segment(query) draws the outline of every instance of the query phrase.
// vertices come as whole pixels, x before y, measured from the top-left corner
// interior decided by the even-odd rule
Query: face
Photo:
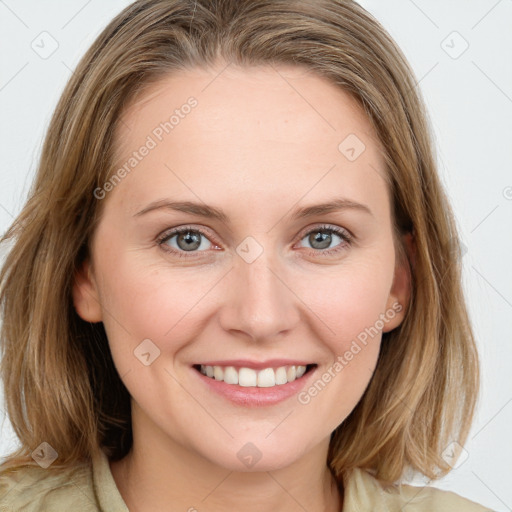
[[[300,68],[219,68],[181,72],[156,83],[124,112],[116,136],[118,181],[111,180],[96,194],[105,210],[91,242],[91,257],[77,274],[73,294],[76,311],[86,321],[104,323],[116,369],[131,395],[135,442],[150,433],[164,444],[231,470],[251,471],[250,457],[261,458],[254,468],[260,471],[285,467],[328,442],[330,434],[356,406],[371,379],[378,357],[382,335],[402,322],[407,301],[408,275],[394,251],[390,196],[384,178],[384,158],[372,127],[354,100],[326,80]],[[336,208],[312,207],[337,202]]]

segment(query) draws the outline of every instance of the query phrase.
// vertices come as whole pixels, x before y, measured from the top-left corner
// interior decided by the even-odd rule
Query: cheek
[[[102,299],[104,323],[113,356],[120,374],[139,364],[134,357],[134,351],[146,339],[151,340],[161,352],[176,354],[189,340],[198,335],[197,330],[198,313],[205,315],[204,307],[208,302],[208,292],[221,277],[220,273],[202,272],[196,268],[180,269],[160,265],[158,268],[144,257],[118,253],[109,257],[109,262],[102,269]]]
[[[304,300],[319,319],[315,322],[322,334],[321,341],[329,350],[332,359],[318,369],[317,374],[311,385],[298,395],[298,400],[313,424],[316,418],[321,418],[332,431],[349,415],[359,402],[373,375],[380,351],[382,324],[381,316],[384,312],[389,289],[388,275],[381,265],[379,273],[372,264],[339,272],[328,277],[314,278],[315,286],[306,283],[304,290]]]
[[[341,265],[337,268],[321,274],[317,272],[312,276],[303,277],[300,293],[301,297],[323,326],[334,352],[339,353],[344,352],[350,345],[351,340],[356,339],[359,335],[376,326],[378,330],[382,330],[380,315],[384,313],[390,289],[392,278],[392,272],[384,260],[369,259],[354,264]]]
[[[382,319],[385,310],[392,279],[393,258],[369,258],[353,264],[340,265],[337,269],[323,275],[316,273],[312,279],[302,279],[303,287],[298,293],[311,310],[310,318],[316,317],[314,324],[318,327],[317,335],[330,352],[332,359],[318,371],[318,375],[310,388],[306,389],[302,395],[298,397],[300,403],[307,407],[311,417],[321,417],[327,404],[331,404],[330,425],[333,429],[350,413],[360,400],[373,374],[379,355],[383,323]]]

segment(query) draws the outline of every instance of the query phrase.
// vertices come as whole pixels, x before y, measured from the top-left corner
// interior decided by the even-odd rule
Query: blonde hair
[[[354,466],[367,469],[383,482],[391,483],[401,478],[405,469],[414,469],[433,479],[443,476],[451,470],[441,452],[454,440],[463,446],[469,431],[477,398],[479,382],[478,356],[461,286],[460,249],[454,217],[437,173],[427,114],[406,58],[380,24],[357,3],[347,0],[139,0],[127,7],[107,26],[81,60],[60,98],[47,133],[37,174],[25,206],[1,241],[14,241],[0,274],[0,302],[2,306],[1,369],[8,415],[22,447],[10,455],[2,468],[35,463],[29,454],[44,440],[59,453],[51,468],[63,468],[88,459],[100,448],[113,460],[121,459],[132,445],[130,397],[113,364],[103,324],[83,322],[74,309],[71,294],[74,273],[89,253],[89,241],[101,216],[101,205],[93,193],[113,175],[114,133],[124,107],[147,86],[178,70],[206,67],[220,59],[238,66],[286,64],[305,67],[335,84],[356,99],[370,120],[384,148],[396,234],[413,233],[415,246],[414,258],[409,261],[412,274],[412,296],[402,325],[383,335],[377,368],[361,400],[343,423],[332,433],[327,463],[338,481]],[[400,255],[407,254],[400,244]]]

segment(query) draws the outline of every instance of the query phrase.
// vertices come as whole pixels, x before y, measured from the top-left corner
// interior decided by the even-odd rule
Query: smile
[[[256,387],[265,388],[284,385],[302,377],[308,371],[316,365],[288,365],[276,367],[263,368],[259,370],[245,367],[225,366],[195,365],[196,369],[206,376],[217,381],[221,381],[227,384],[236,385],[243,387]]]

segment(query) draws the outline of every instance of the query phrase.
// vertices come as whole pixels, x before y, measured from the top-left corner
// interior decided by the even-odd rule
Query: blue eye
[[[311,249],[314,253],[321,254],[330,254],[338,252],[350,246],[352,242],[352,236],[345,230],[332,226],[325,225],[314,228],[305,233],[301,240],[307,239],[308,243],[312,246]],[[331,243],[336,241],[336,237],[340,239],[342,242],[331,248]]]
[[[201,229],[186,227],[165,233],[162,237],[158,239],[158,244],[166,251],[177,253],[181,257],[187,257],[187,255],[182,253],[193,252],[202,252],[210,247],[204,242],[209,241],[205,233]],[[174,243],[169,245],[166,243],[175,238],[177,237]]]
[[[157,239],[158,245],[165,251],[181,257],[197,257],[196,254],[204,252],[213,247],[219,248],[210,241],[205,231],[201,229],[187,226],[166,232]],[[352,244],[352,236],[348,231],[334,226],[322,225],[308,231],[302,235],[301,241],[307,238],[307,240],[311,247],[306,247],[310,254],[321,256],[328,255],[342,251]],[[331,245],[338,238],[341,242],[332,247]],[[300,247],[305,247],[302,243]]]

